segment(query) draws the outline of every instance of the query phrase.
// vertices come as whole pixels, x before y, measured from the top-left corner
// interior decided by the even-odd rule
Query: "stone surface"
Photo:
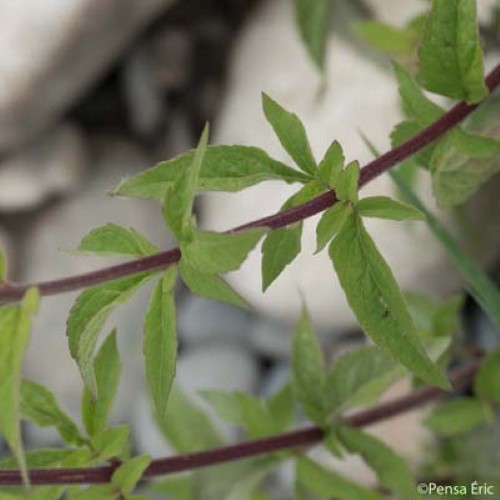
[[[0,211],[6,212],[32,209],[51,196],[68,193],[74,190],[83,178],[87,164],[85,150],[85,141],[77,127],[68,123],[64,123],[42,135],[34,142],[25,146],[20,152],[0,160]]]
[[[77,0],[70,2],[55,0],[41,2],[37,0],[5,0],[0,3],[0,79],[2,83],[0,91],[0,150],[11,147],[43,129],[60,114],[95,81],[147,23],[169,6],[173,0]]]
[[[320,158],[332,139],[340,140],[348,160],[358,159],[363,164],[372,158],[360,135],[360,130],[381,150],[388,148],[388,134],[401,117],[397,87],[390,71],[375,64],[346,41],[334,33],[329,42],[326,87],[319,96],[319,76],[308,59],[295,30],[291,3],[284,0],[263,3],[244,31],[234,51],[228,91],[215,135],[219,143],[238,143],[260,146],[280,160],[288,160],[260,110],[261,91],[267,92],[284,106],[299,114],[306,126],[314,153]],[[338,332],[355,327],[356,323],[334,274],[326,252],[314,256],[317,215],[304,223],[303,252],[263,295],[261,291],[260,252],[257,248],[239,271],[231,275],[230,281],[258,310],[293,323],[300,312],[301,293],[308,298],[312,317],[318,324]],[[444,252],[423,223],[406,224],[368,218],[365,225],[392,268],[402,289],[445,295],[459,285],[459,277],[450,265]],[[203,210],[205,227],[213,229],[225,229],[277,211],[283,202],[298,187],[275,183],[266,183],[235,194],[211,194],[204,197]],[[388,176],[381,176],[362,190],[362,196],[394,194],[393,184]],[[423,172],[417,180],[421,196],[433,206],[428,178]],[[408,16],[413,13],[408,2]]]

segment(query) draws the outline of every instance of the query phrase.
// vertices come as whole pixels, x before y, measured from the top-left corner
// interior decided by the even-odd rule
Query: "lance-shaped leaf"
[[[198,191],[222,191],[235,192],[264,181],[281,180],[288,183],[309,181],[309,176],[282,163],[272,158],[263,150],[255,147],[243,146],[208,146],[206,151],[198,181]],[[167,190],[176,180],[181,172],[190,167],[193,162],[195,154],[194,150],[161,163],[122,182],[110,193],[117,196],[153,199],[163,201]]]
[[[151,458],[146,455],[141,455],[130,459],[122,464],[113,474],[111,480],[111,484],[119,489],[122,494],[122,496],[132,492],[141,478],[144,472],[151,462]]]
[[[342,172],[340,173],[336,182],[335,189],[337,198],[342,201],[349,201],[356,204],[358,200],[358,186],[360,171],[359,165],[357,161],[355,161],[348,164]]]
[[[416,47],[418,40],[418,31],[410,27],[406,27],[402,28],[374,21],[364,21],[355,23],[353,27],[356,35],[362,40],[377,49],[395,56],[410,57]]]
[[[412,498],[415,491],[415,483],[409,468],[403,459],[384,443],[378,439],[358,429],[344,426],[340,426],[336,432],[342,443],[349,452],[361,455],[366,463],[375,471],[382,485],[387,487],[402,498]]]
[[[128,425],[122,425],[104,429],[92,436],[91,442],[92,448],[98,455],[97,459],[100,463],[111,459],[112,458],[126,458],[130,452],[129,439],[130,430]]]
[[[500,352],[496,351],[488,354],[482,363],[474,381],[474,390],[477,397],[493,402],[498,403],[500,402]]]
[[[20,422],[20,411],[21,399],[20,395],[21,383],[21,366],[25,351],[27,347],[31,331],[31,318],[38,308],[39,296],[37,289],[31,288],[25,295],[20,305],[8,305],[0,308],[0,430],[13,453],[22,472],[24,482],[28,482],[25,459],[21,441]]]
[[[311,57],[321,71],[324,66],[326,44],[330,23],[330,18],[332,2],[329,0],[315,0],[313,3],[308,0],[294,0],[295,4],[296,18],[301,37]]]
[[[274,130],[281,144],[295,162],[299,168],[308,174],[314,175],[317,167],[316,162],[313,156],[304,126],[296,114],[290,112],[285,109],[263,92],[262,98],[264,114]]]
[[[324,157],[318,167],[318,178],[322,180],[328,187],[333,188],[335,187],[338,177],[344,166],[345,158],[341,145],[337,141],[333,141],[326,152]]]
[[[267,230],[263,228],[256,228],[232,233],[220,233],[193,229],[192,238],[187,242],[181,244],[182,259],[192,267],[208,274],[215,274],[224,273],[238,269],[246,259],[249,253],[255,246]]]
[[[192,223],[192,216],[194,200],[197,193],[200,172],[204,159],[208,143],[209,129],[207,124],[203,132],[191,163],[185,168],[180,171],[175,181],[167,187],[163,204],[163,216],[168,226],[172,232],[179,241],[186,239],[190,235]]]
[[[341,500],[382,500],[382,497],[375,492],[365,488],[333,471],[325,468],[305,456],[301,456],[297,462],[296,472],[298,481],[313,492],[327,498],[335,498]]]
[[[53,393],[43,386],[32,381],[27,380],[23,380],[21,387],[21,413],[23,418],[32,422],[41,427],[55,427],[65,442],[70,444],[81,445],[85,442],[79,431],[77,426],[60,407]]]
[[[363,217],[367,217],[387,219],[399,221],[410,220],[425,220],[425,215],[419,210],[408,204],[400,202],[385,196],[374,196],[361,199],[356,208],[357,212]]]
[[[92,363],[95,349],[101,329],[109,315],[115,306],[128,300],[132,294],[153,276],[154,272],[144,272],[138,274],[122,278],[88,289],[80,294],[72,308],[67,323],[67,334],[72,357],[77,361],[83,380],[93,396],[97,397],[97,390],[93,365]]]
[[[82,404],[81,408],[82,418],[85,428],[89,436],[94,436],[105,429],[112,404],[116,395],[120,379],[121,371],[120,361],[116,343],[116,330],[111,332],[103,343],[98,353],[93,361],[93,370],[95,375],[95,379],[97,394],[96,398],[86,386],[82,396]]]
[[[174,289],[177,273],[175,266],[171,266],[165,273],[154,289],[146,315],[145,326],[145,334],[143,348],[146,367],[146,378],[148,382],[155,410],[160,416],[164,416],[166,411],[171,387],[174,379],[177,350],[176,315],[174,295]]]
[[[486,97],[488,90],[484,81],[483,58],[476,16],[476,0],[433,0],[432,9],[425,28],[422,42],[419,53],[420,67],[420,78],[425,88],[433,92],[452,98],[465,100],[469,103],[477,103]]]
[[[500,141],[494,138],[468,133],[458,129],[448,135],[438,143],[434,150],[431,160],[433,193],[439,205],[443,207],[449,207],[463,203],[478,190],[480,186],[494,174],[500,170]]]
[[[325,407],[324,403],[325,393],[325,363],[321,348],[312,327],[309,316],[305,307],[297,324],[293,341],[292,364],[292,373],[293,389],[307,416],[320,425],[324,424],[325,412]]]
[[[324,212],[317,226],[316,232],[317,236],[317,248],[316,253],[320,252],[328,242],[332,240],[342,228],[344,224],[352,213],[352,205],[344,202],[337,202],[335,205]]]
[[[203,272],[190,266],[181,260],[179,265],[179,269],[182,279],[186,285],[193,293],[207,298],[224,302],[241,307],[245,308],[249,307],[248,303],[220,277],[216,275]]]
[[[345,292],[350,306],[362,327],[375,343],[388,352],[415,374],[428,383],[445,388],[451,387],[444,374],[428,357],[419,338],[403,297],[389,267],[379,252],[366,230],[360,217],[354,214],[349,219],[330,246],[329,253],[341,285]]]
[[[82,240],[75,251],[103,255],[121,255],[135,257],[147,256],[158,252],[159,249],[133,228],[126,228],[112,223],[110,223],[93,230],[86,236]]]

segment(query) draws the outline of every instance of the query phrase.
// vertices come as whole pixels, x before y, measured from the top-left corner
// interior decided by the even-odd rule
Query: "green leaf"
[[[404,195],[406,200],[423,212],[424,212],[427,218],[427,223],[434,236],[440,241],[447,252],[449,257],[456,267],[466,283],[467,288],[481,306],[485,312],[498,329],[500,329],[500,292],[498,288],[483,271],[480,267],[475,264],[466,254],[448,232],[425,206],[418,197],[397,172],[391,172],[391,176],[398,188]]]
[[[364,461],[376,472],[380,482],[402,498],[412,498],[415,492],[415,481],[409,468],[403,459],[384,443],[373,436],[352,427],[340,426],[337,430],[337,434],[345,447],[349,452],[359,454],[363,457]]]
[[[168,441],[175,449],[178,453],[187,453],[217,447],[224,444],[222,439],[209,418],[201,409],[198,405],[194,404],[189,398],[182,393],[180,389],[174,386],[171,392],[169,403],[165,417],[157,419],[160,429]]]
[[[181,474],[173,476],[158,482],[153,483],[151,486],[152,491],[162,494],[166,494],[176,500],[195,500],[194,483],[192,475]]]
[[[343,477],[332,470],[323,467],[305,456],[301,456],[297,462],[297,480],[313,492],[329,498],[332,497],[339,500],[380,500],[383,498],[373,491],[367,489]]]
[[[393,62],[394,71],[398,81],[398,87],[405,114],[412,120],[414,120],[419,127],[427,127],[441,117],[444,113],[443,109],[425,96],[415,79],[408,73],[404,67],[397,63]],[[415,134],[413,132],[408,138]]]
[[[175,375],[177,348],[176,317],[174,290],[177,273],[176,266],[170,266],[156,286],[151,297],[145,320],[145,334],[143,346],[146,368],[146,377],[150,389],[155,410],[160,416],[164,416],[166,411],[171,388]]]
[[[7,260],[4,252],[2,248],[0,246],[0,283],[1,283],[6,280],[7,276]]]
[[[439,434],[445,436],[451,436],[466,433],[479,425],[488,421],[490,416],[484,404],[479,400],[469,397],[459,397],[449,402],[442,404],[435,408],[431,414],[422,422],[428,427]]]
[[[353,27],[356,35],[363,41],[369,44],[376,49],[390,54],[396,56],[411,56],[417,44],[418,38],[418,34],[415,29],[407,28],[401,28],[375,21],[364,21],[355,23]]]
[[[270,98],[267,94],[263,93],[262,97],[264,113],[268,121],[274,130],[281,144],[295,162],[299,168],[308,174],[314,175],[317,167],[315,159],[314,159],[304,127],[297,115],[287,111],[276,102]]]
[[[235,424],[241,427],[245,430],[249,437],[258,438],[268,436],[278,431],[274,425],[272,416],[267,406],[263,400],[247,394],[238,391],[230,392],[226,392],[218,390],[205,390],[201,392],[202,397],[213,407],[217,415],[222,419]]]
[[[475,103],[480,101],[488,95],[488,89],[485,85],[483,71],[483,59],[476,17],[476,0],[433,0],[432,9],[425,28],[422,42],[419,53],[420,67],[420,78],[426,89],[444,96],[464,100],[469,103]]]
[[[212,274],[224,273],[238,269],[246,259],[249,253],[255,246],[267,230],[263,228],[257,228],[233,233],[220,233],[195,229],[193,231],[193,236],[190,241],[181,245],[182,258],[188,265],[205,273]]]
[[[103,343],[93,363],[93,370],[95,377],[97,397],[94,397],[88,388],[84,388],[81,411],[84,425],[87,432],[91,437],[101,432],[105,429],[110,411],[118,388],[121,372],[121,367],[116,342],[116,330],[113,330]]]
[[[125,228],[116,224],[110,223],[101,227],[94,229],[86,236],[82,240],[75,251],[93,253],[103,255],[120,255],[136,257],[147,256],[159,252],[159,249],[138,232],[132,228]]]
[[[205,191],[224,191],[235,192],[264,181],[281,180],[290,183],[307,181],[309,177],[268,156],[264,150],[254,147],[221,145],[223,146],[208,146],[206,151],[198,181],[198,190]],[[121,183],[113,190],[111,194],[118,196],[164,200],[167,190],[174,183],[181,172],[189,168],[194,159],[195,151],[190,151],[172,159],[163,162]]]
[[[488,354],[482,363],[474,381],[474,390],[477,397],[493,402],[498,403],[500,402],[500,352],[489,352]]]
[[[86,500],[90,499],[95,500],[116,500],[119,498],[115,490],[112,486],[108,485],[95,485],[81,490],[74,494],[69,498],[72,500]]]
[[[141,455],[130,459],[121,465],[113,474],[111,480],[111,484],[120,489],[123,494],[131,493],[135,488],[151,461],[150,457],[146,455]]]
[[[295,4],[296,18],[302,40],[308,51],[310,56],[321,71],[324,66],[326,45],[330,22],[331,6],[332,2],[329,0],[317,0],[313,2],[306,0],[294,0]]]
[[[200,171],[203,163],[208,143],[209,130],[208,125],[204,129],[191,163],[186,168],[181,170],[174,182],[167,187],[163,204],[163,216],[168,226],[172,232],[179,241],[185,240],[190,234],[192,223],[191,221],[194,201],[197,191],[199,180]]]
[[[297,324],[293,341],[292,364],[292,378],[294,391],[305,412],[309,418],[320,425],[324,424],[325,412],[324,398],[325,384],[325,370],[323,353],[314,333],[307,310],[304,306],[300,320]]]
[[[92,447],[98,454],[98,458],[101,463],[109,460],[112,458],[126,458],[126,456],[129,452],[129,445],[128,441],[130,432],[128,425],[122,425],[105,429],[97,433],[91,439]]]
[[[20,414],[21,398],[20,394],[22,361],[27,347],[31,331],[31,318],[38,308],[39,300],[39,294],[37,288],[31,288],[26,293],[20,305],[8,305],[0,308],[0,430],[16,458],[18,465],[21,470],[24,482],[28,483],[26,464],[21,440],[20,423]]]
[[[355,161],[348,164],[338,177],[335,189],[337,199],[341,201],[349,201],[356,204],[358,200],[358,186],[360,170],[358,161]]]
[[[66,443],[78,445],[84,444],[84,439],[81,435],[75,423],[60,408],[54,395],[45,387],[32,381],[23,380],[21,387],[21,399],[20,408],[22,417],[32,422],[41,427],[55,427]]]
[[[329,188],[334,188],[336,184],[338,177],[344,166],[345,159],[341,145],[337,141],[333,141],[319,165],[317,175]]]
[[[267,405],[277,431],[284,431],[292,425],[295,419],[293,391],[291,384],[287,383],[275,394],[268,400]]]
[[[100,332],[105,322],[112,311],[118,304],[126,302],[138,288],[151,279],[155,272],[144,272],[112,281],[87,289],[78,296],[69,314],[66,333],[69,343],[71,355],[77,362],[85,384],[93,396],[97,397],[97,390],[92,360]]]
[[[346,221],[352,213],[352,205],[344,202],[337,202],[335,205],[324,212],[317,226],[316,232],[317,236],[317,248],[316,253],[320,252],[338,233],[342,228]]]
[[[433,193],[440,207],[449,207],[463,203],[478,190],[480,186],[494,174],[500,170],[500,141],[489,137],[472,134],[456,129],[437,144],[434,150],[431,160]]]
[[[222,301],[230,304],[245,308],[249,307],[248,303],[221,278],[218,276],[202,272],[190,266],[181,260],[179,268],[182,279],[186,285],[193,293],[210,299]]]
[[[330,256],[342,287],[346,293],[347,299],[361,326],[377,345],[388,352],[415,374],[428,383],[445,388],[450,388],[448,380],[438,367],[429,359],[421,343],[403,297],[390,269],[379,252],[366,230],[360,217],[352,215],[330,246]]]
[[[374,196],[361,199],[356,208],[359,214],[364,217],[370,217],[394,220],[398,221],[411,220],[425,220],[425,215],[419,210],[408,204],[400,202],[385,196]]]

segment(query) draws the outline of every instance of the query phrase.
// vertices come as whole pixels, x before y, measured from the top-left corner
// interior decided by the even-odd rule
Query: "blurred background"
[[[359,135],[360,129],[381,149],[388,148],[388,133],[401,116],[396,86],[387,59],[362,44],[349,27],[358,20],[375,19],[400,25],[429,7],[425,0],[336,0],[324,79],[307,56],[295,27],[292,0],[0,0],[0,242],[9,258],[9,278],[15,281],[43,280],[75,274],[110,264],[109,260],[68,254],[91,228],[112,222],[135,227],[164,249],[175,245],[155,203],[111,198],[105,193],[122,179],[193,147],[206,120],[212,122],[213,142],[250,144],[262,147],[279,159],[287,160],[260,112],[260,91],[265,91],[303,117],[314,151],[320,155],[333,137],[340,140],[349,159],[370,160],[370,155]],[[199,388],[235,389],[267,395],[279,388],[288,376],[289,344],[302,292],[311,297],[313,316],[329,354],[363,341],[326,259],[304,255],[264,296],[261,292],[258,250],[243,269],[229,279],[256,307],[249,312],[193,296],[179,288],[178,303],[180,347],[177,382],[193,397]],[[133,423],[136,449],[159,457],[170,452],[152,424],[142,374],[141,344],[142,320],[150,289],[146,289],[114,315],[110,324],[118,327],[124,375],[114,419]],[[404,288],[445,297],[462,291],[460,282],[441,249],[424,228],[401,228],[378,221],[370,228]],[[44,299],[26,361],[26,375],[52,388],[72,416],[79,413],[80,378],[66,346],[65,320],[76,293]],[[257,187],[236,195],[205,195],[197,207],[202,224],[220,230],[277,211],[293,187],[271,185]],[[482,221],[480,234],[469,238],[485,268],[498,277],[500,200],[497,180],[470,206],[470,213]],[[498,1],[478,0],[489,68],[498,61],[500,44],[498,22],[500,9]],[[409,457],[418,452],[413,417],[391,424],[393,437],[404,436]],[[57,445],[56,434],[25,428],[27,447]],[[471,307],[466,323],[489,342],[491,326]],[[393,191],[388,180],[378,179],[365,193],[389,194]],[[306,229],[305,253],[311,254],[313,229]],[[287,474],[276,480],[276,491],[286,490]],[[228,426],[220,430],[233,439],[238,434]],[[420,192],[429,198],[429,188],[423,183]]]

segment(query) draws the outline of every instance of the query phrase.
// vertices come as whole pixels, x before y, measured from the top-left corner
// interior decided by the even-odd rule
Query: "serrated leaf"
[[[100,433],[105,429],[113,401],[116,395],[121,375],[121,366],[116,343],[116,330],[113,330],[103,343],[93,362],[93,372],[95,375],[96,391],[97,397],[94,397],[88,388],[84,388],[81,409],[83,423],[88,434],[92,437]]]
[[[246,259],[249,253],[255,246],[265,233],[267,229],[261,228],[257,228],[233,233],[220,233],[193,229],[192,238],[189,242],[181,243],[182,258],[188,265],[205,273],[212,274],[224,273],[238,269]]]
[[[20,409],[22,417],[32,422],[41,427],[55,427],[65,442],[77,445],[81,445],[85,442],[76,425],[69,417],[66,413],[61,410],[55,397],[48,389],[43,386],[32,381],[23,380],[21,387],[21,398]]]
[[[425,95],[416,81],[407,71],[404,67],[397,63],[393,62],[394,71],[398,81],[398,88],[405,114],[412,120],[414,120],[419,127],[427,127],[441,117],[444,113],[443,109],[428,98]]]
[[[151,297],[145,320],[145,333],[143,347],[143,351],[145,359],[145,370],[155,410],[160,416],[164,416],[166,411],[171,387],[175,376],[177,349],[176,314],[174,295],[174,290],[177,273],[175,266],[171,266],[156,286]]]
[[[66,333],[69,343],[71,355],[77,361],[81,374],[86,386],[94,397],[98,396],[94,371],[92,363],[94,353],[100,332],[112,310],[119,304],[127,301],[135,291],[152,278],[155,272],[144,272],[112,281],[87,289],[78,296],[69,314]]]
[[[485,85],[483,71],[483,59],[476,17],[476,0],[433,0],[432,9],[425,28],[419,53],[420,67],[420,78],[425,88],[433,92],[456,99],[462,99],[469,103],[475,103],[480,101],[488,95],[488,89]]]
[[[86,236],[82,240],[75,251],[92,253],[102,255],[120,255],[136,257],[147,256],[159,252],[159,249],[133,228],[126,228],[112,223],[110,223],[93,230]]]
[[[343,201],[349,201],[356,204],[358,200],[358,186],[360,170],[358,161],[355,161],[348,164],[345,168],[339,175],[335,187],[335,192],[338,200]]]
[[[337,234],[342,228],[344,224],[352,212],[352,205],[347,203],[337,202],[334,206],[325,211],[321,217],[316,229],[317,241],[317,246],[316,253],[320,252]]]
[[[500,141],[489,137],[472,134],[456,129],[437,144],[434,150],[431,160],[433,193],[440,207],[449,207],[463,203],[478,190],[480,186],[494,174],[500,170]]]
[[[475,378],[474,385],[474,390],[477,397],[496,403],[500,402],[500,352],[489,352],[482,362],[479,370]]]
[[[231,392],[226,392],[218,390],[205,390],[201,392],[202,397],[212,406],[218,416],[222,419],[242,427],[250,437],[255,438],[265,437],[277,432],[273,419],[265,402],[257,397],[237,391]]]
[[[397,172],[391,172],[391,176],[398,188],[409,202],[420,210],[425,213],[427,220],[427,224],[434,235],[440,241],[447,252],[449,257],[456,267],[464,280],[467,288],[477,301],[497,328],[500,329],[500,292],[498,288],[483,271],[483,270],[472,261],[460,247],[450,234],[440,223],[426,207],[404,180]]]
[[[429,359],[421,343],[403,297],[390,269],[367,232],[360,217],[352,215],[330,246],[329,253],[341,285],[345,292],[349,303],[361,326],[377,345],[386,351],[426,382],[445,388],[450,388],[448,380],[438,367]]]
[[[304,126],[296,114],[289,112],[268,96],[264,92],[262,95],[263,109],[267,120],[274,130],[281,144],[295,162],[299,168],[303,170],[306,174],[314,175],[317,167],[316,163],[311,150]]]
[[[31,318],[38,308],[39,300],[39,294],[37,288],[31,288],[26,293],[20,305],[9,305],[0,307],[0,429],[5,440],[15,456],[22,473],[24,482],[28,483],[26,464],[21,438],[20,425],[20,413],[21,399],[20,395],[22,362],[28,343],[31,331]]]
[[[406,203],[400,202],[385,196],[374,196],[361,199],[356,208],[357,212],[364,217],[370,217],[394,220],[398,221],[411,220],[425,220],[425,216],[421,211]]]
[[[324,424],[325,412],[324,398],[325,384],[325,364],[323,354],[312,327],[308,313],[304,306],[300,320],[297,324],[293,341],[292,352],[292,376],[293,388],[297,398],[309,418],[320,425]]]
[[[165,417],[157,419],[160,429],[168,441],[178,453],[187,453],[212,448],[223,445],[224,443],[218,432],[217,432],[210,419],[202,409],[182,393],[180,389],[174,386],[171,391],[169,403]]]
[[[113,474],[110,483],[121,490],[122,494],[127,494],[132,492],[141,478],[144,472],[151,462],[151,457],[145,455],[141,455],[130,459],[121,465]]]
[[[295,6],[296,19],[302,40],[308,51],[310,56],[321,71],[324,66],[326,45],[330,22],[331,4],[331,0],[317,0],[313,2],[306,0],[294,0]]]
[[[345,447],[349,452],[359,454],[363,457],[364,461],[375,471],[382,485],[387,487],[402,498],[412,498],[415,492],[415,483],[410,470],[404,460],[383,442],[371,435],[354,428],[345,426],[340,426],[337,430],[337,434]]]
[[[333,497],[339,500],[380,500],[383,498],[375,492],[367,489],[345,478],[333,470],[327,469],[321,466],[307,457],[303,456],[298,459],[296,472],[298,481],[315,493],[329,498]]]
[[[375,21],[362,21],[354,24],[353,28],[356,35],[362,40],[370,45],[374,48],[392,55],[407,57],[411,56],[417,44],[418,38],[418,32],[410,27],[401,28]]]
[[[168,226],[177,239],[181,241],[189,237],[191,231],[193,206],[196,195],[199,182],[199,176],[204,159],[208,143],[209,129],[207,125],[203,131],[191,163],[185,168],[181,170],[173,183],[167,186],[163,203],[163,216]]]
[[[198,181],[198,191],[224,191],[235,192],[259,183],[263,181],[280,180],[290,183],[307,181],[310,177],[270,157],[264,150],[255,147],[223,145],[219,146],[208,146],[205,155]],[[173,185],[180,172],[188,168],[193,162],[195,151],[193,150],[159,164],[121,183],[112,191],[112,195],[139,198],[155,199],[163,202],[169,186]]]
[[[324,157],[318,167],[317,175],[328,187],[333,188],[335,187],[338,177],[344,166],[345,159],[341,144],[337,141],[333,141],[326,152]]]
[[[129,451],[129,445],[128,441],[130,432],[128,425],[122,425],[105,429],[93,435],[91,442],[92,447],[98,454],[98,458],[100,462],[105,462],[112,458],[125,458]]]
[[[490,416],[484,404],[480,401],[471,397],[459,397],[446,403],[441,404],[433,410],[431,414],[424,419],[424,425],[428,427],[437,433],[444,436],[451,436],[466,433],[481,424],[487,422]]]
[[[182,279],[188,288],[195,294],[215,300],[217,300],[241,307],[245,308],[249,307],[248,303],[221,278],[215,275],[202,272],[190,266],[181,260],[179,268]]]

